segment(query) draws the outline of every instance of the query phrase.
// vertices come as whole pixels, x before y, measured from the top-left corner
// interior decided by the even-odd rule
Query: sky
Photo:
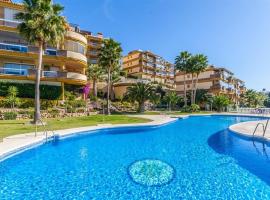
[[[270,91],[270,0],[54,0],[65,7],[64,14],[70,23],[74,23],[80,25],[81,29],[92,31],[94,33],[101,32],[107,37],[113,38],[121,43],[125,54],[132,50],[140,49],[145,50],[150,50],[157,54],[162,56],[170,62],[174,62],[175,57],[182,51],[186,50],[194,54],[202,53],[208,56],[209,63],[221,67],[225,67],[234,72],[235,76],[245,81],[248,88],[260,90],[264,88]]]

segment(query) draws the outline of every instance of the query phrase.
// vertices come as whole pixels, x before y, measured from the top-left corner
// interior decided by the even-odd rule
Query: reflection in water
[[[237,161],[240,166],[248,170],[252,173],[257,176],[264,181],[270,186],[270,161],[269,157],[270,153],[270,149],[269,142],[257,139],[249,138],[237,135],[233,133],[228,130],[224,130],[213,135],[208,139],[208,145],[212,148],[218,153],[227,155],[233,158]]]

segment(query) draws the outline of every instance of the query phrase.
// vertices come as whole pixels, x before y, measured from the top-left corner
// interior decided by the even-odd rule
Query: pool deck
[[[164,115],[129,115],[132,117],[139,117],[149,119],[153,121],[147,123],[125,124],[118,124],[114,125],[110,124],[102,124],[94,126],[76,128],[61,130],[54,131],[56,135],[58,135],[61,137],[66,137],[70,136],[75,135],[82,132],[92,131],[110,128],[127,127],[158,126],[166,124],[178,120],[178,118],[185,118],[191,116],[217,115],[226,115],[249,116],[262,116],[260,115],[249,114],[227,113],[220,113],[216,114],[206,114],[184,115],[170,115],[172,116]],[[0,161],[19,152],[26,150],[33,147],[37,145],[43,144],[46,140],[46,138],[43,134],[43,132],[38,132],[36,138],[34,133],[29,133],[17,135],[12,136],[4,138],[2,142],[0,142]],[[239,134],[248,136],[252,136],[254,130],[258,122],[245,122],[243,123],[237,124],[230,127],[230,130]],[[256,134],[259,138],[262,134],[262,129],[260,126]],[[268,130],[265,138],[270,139],[270,126]]]
[[[264,132],[263,127],[262,125],[259,125],[256,132],[253,136],[253,134],[258,123],[266,124],[266,120],[262,120],[260,121],[252,121],[244,122],[233,125],[229,127],[229,130],[235,133],[249,137],[256,137],[262,139],[270,140],[270,122],[266,130],[264,138],[263,136]]]
[[[16,135],[4,138],[2,142],[0,142],[0,160],[1,160],[14,154],[18,152],[26,150],[34,146],[42,144],[46,141],[46,136],[44,136],[43,132],[38,132],[36,137],[35,138],[35,133],[29,133]],[[61,137],[66,137],[77,134],[83,132],[98,130],[109,128],[126,127],[154,126],[158,126],[173,122],[177,120],[177,118],[171,118],[170,116],[162,115],[131,115],[131,117],[139,117],[149,119],[153,121],[146,123],[124,124],[118,124],[114,125],[110,124],[102,124],[94,126],[76,128],[61,130],[54,131],[55,134],[60,136]],[[48,134],[52,135],[52,133]]]

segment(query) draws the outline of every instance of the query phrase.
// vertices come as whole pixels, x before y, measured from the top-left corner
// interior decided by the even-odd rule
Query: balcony
[[[87,63],[87,57],[84,55],[83,54],[71,51],[63,50],[58,50],[57,53],[58,56],[61,56],[71,58],[77,60],[83,61],[83,62]]]
[[[0,21],[0,26],[4,26],[13,28],[17,28],[17,26],[21,23],[18,21],[9,20],[1,18]]]
[[[82,35],[76,32],[72,31],[67,31],[66,36],[66,37],[77,40],[81,42],[86,45],[88,44],[86,43],[88,43],[86,38]]]
[[[209,78],[216,79],[222,79],[224,77],[220,74],[213,74],[209,76],[211,77]]]
[[[1,67],[0,70],[0,75],[4,75],[19,76],[28,76],[29,74],[28,69],[21,69],[9,68],[5,68]]]
[[[22,52],[28,52],[28,47],[24,45],[14,44],[0,43],[0,49],[3,50],[11,51]]]
[[[43,71],[42,69],[41,74],[41,78],[54,78],[69,79],[83,81],[87,81],[87,76],[85,75],[73,72],[69,72],[51,71]],[[23,76],[27,77],[27,76],[31,77],[35,77],[36,71],[35,69],[21,69],[9,68],[5,68],[1,67],[0,70],[0,75],[19,76]]]

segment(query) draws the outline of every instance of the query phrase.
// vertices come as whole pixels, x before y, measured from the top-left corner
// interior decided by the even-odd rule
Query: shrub
[[[20,103],[19,108],[24,108],[22,109],[34,107],[34,99],[21,99]]]
[[[52,108],[56,106],[57,105],[57,101],[49,100],[41,100],[41,109],[44,110],[49,110],[47,109]]]
[[[61,112],[57,109],[52,108],[54,109],[49,109],[48,111],[49,115],[50,113],[53,118],[60,116],[59,115],[60,113]]]
[[[192,104],[190,107],[191,112],[196,112],[200,111],[200,109],[199,105],[195,104]]]
[[[1,81],[0,84],[0,96],[7,96],[8,94],[8,88],[11,86],[13,86],[17,88],[18,90],[18,94],[17,96],[21,98],[34,98],[35,96],[35,85],[30,83],[18,83],[3,81]],[[40,98],[42,99],[46,99],[53,100],[58,99],[61,95],[61,87],[59,86],[44,85],[40,85]]]
[[[4,115],[4,120],[16,120],[17,116],[17,113],[13,112],[5,112]]]
[[[183,106],[181,110],[181,112],[191,112],[191,107],[189,106]]]

